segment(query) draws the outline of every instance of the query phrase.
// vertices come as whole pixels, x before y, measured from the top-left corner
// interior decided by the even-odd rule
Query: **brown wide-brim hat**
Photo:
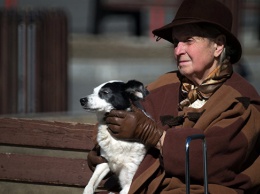
[[[233,51],[230,55],[230,62],[233,64],[239,61],[241,57],[242,53],[242,48],[240,43],[238,39],[231,33],[232,25],[232,14],[230,10],[223,4],[216,0],[184,0],[179,8],[173,21],[170,23],[160,28],[156,29],[152,31],[154,35],[164,39],[172,43],[173,43],[172,34],[174,27],[186,24],[207,23],[215,25],[217,29],[219,29],[222,33],[226,35],[227,44],[231,49]]]

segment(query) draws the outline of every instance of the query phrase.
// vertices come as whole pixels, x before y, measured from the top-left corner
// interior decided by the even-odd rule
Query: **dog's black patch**
[[[124,87],[125,84],[120,82],[111,82],[113,83],[108,83],[103,86],[100,90],[99,92],[99,96],[100,98],[105,100],[110,103],[111,103],[114,108],[119,110],[123,110],[129,107],[130,107],[130,101],[125,92]]]
[[[126,83],[120,82],[111,82],[106,84],[100,89],[99,94],[99,98],[103,99],[112,104],[113,107],[118,110],[124,110],[130,107],[131,105],[131,101],[135,101],[140,100],[140,98],[136,96],[135,92],[138,92],[142,94],[144,98],[148,93],[148,92],[145,88],[141,82],[135,80],[131,80]]]

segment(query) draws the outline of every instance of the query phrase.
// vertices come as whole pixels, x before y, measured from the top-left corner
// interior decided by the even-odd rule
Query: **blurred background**
[[[151,31],[172,21],[178,7],[182,0],[79,0],[0,0],[0,117],[10,117],[31,118],[72,122],[96,123],[95,114],[84,112],[79,103],[80,98],[92,92],[93,88],[106,81],[116,79],[127,81],[131,79],[136,79],[148,84],[164,73],[176,69],[176,65],[173,59],[171,44],[163,40],[156,42],[156,38],[152,36]],[[233,33],[237,35],[243,47],[243,56],[240,62],[234,66],[235,70],[251,82],[260,93],[260,0],[219,0],[226,4],[231,10],[234,16]],[[53,193],[82,193],[82,188],[62,187],[4,182],[0,182],[0,193],[8,194]],[[0,152],[8,153],[17,152],[34,154],[35,152],[48,155],[57,156],[57,152],[49,150],[22,149],[14,152],[15,148],[0,145]],[[78,157],[78,153],[68,153],[69,157]],[[86,152],[79,156],[86,159]]]
[[[86,117],[94,116],[83,111],[79,103],[80,98],[92,92],[93,88],[106,81],[116,79],[126,81],[130,79],[136,79],[148,84],[164,73],[176,69],[175,63],[172,56],[172,45],[163,40],[156,42],[156,38],[152,36],[151,31],[168,23],[173,19],[181,0],[145,0],[141,1],[111,0],[79,0],[75,1],[67,0],[0,0],[1,11],[0,18],[0,116],[30,117],[53,118],[87,122]],[[239,38],[243,46],[243,57],[234,69],[247,79],[260,91],[260,63],[259,50],[260,38],[260,0],[220,0],[232,10],[234,17],[233,31]]]

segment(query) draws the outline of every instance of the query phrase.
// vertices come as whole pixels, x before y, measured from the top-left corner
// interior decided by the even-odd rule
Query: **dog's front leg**
[[[95,170],[92,176],[84,190],[83,194],[93,194],[95,190],[104,177],[107,175],[110,170],[108,164],[109,163],[102,163],[98,165],[97,165]]]

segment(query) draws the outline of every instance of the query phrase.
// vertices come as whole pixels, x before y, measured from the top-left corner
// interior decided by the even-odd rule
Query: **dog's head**
[[[94,89],[93,93],[87,96],[80,99],[81,106],[86,110],[100,112],[108,112],[112,110],[113,109],[121,110],[125,110],[131,106],[131,101],[136,101],[144,98],[148,93],[147,89],[144,86],[141,82],[135,80],[131,80],[126,83],[125,83],[121,81],[110,81],[102,84]]]

